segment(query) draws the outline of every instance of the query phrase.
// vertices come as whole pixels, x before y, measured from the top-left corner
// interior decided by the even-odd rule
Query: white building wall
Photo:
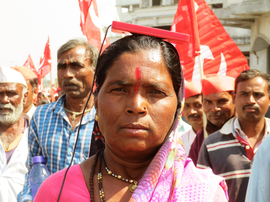
[[[256,55],[253,53],[250,54],[250,68],[253,69],[257,69],[262,71],[266,73],[268,72],[267,55],[268,52],[267,49],[263,49],[259,51],[256,51]]]
[[[258,69],[266,73],[270,73],[269,54],[270,34],[269,36],[270,30],[270,14],[265,14],[260,18],[255,20],[255,22],[251,27],[251,41],[250,62],[250,68],[254,69]],[[258,38],[262,38],[266,41],[262,42],[259,43],[257,40]]]

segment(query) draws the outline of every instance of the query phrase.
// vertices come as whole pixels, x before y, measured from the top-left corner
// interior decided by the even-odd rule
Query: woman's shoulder
[[[57,200],[63,181],[65,175],[66,173],[66,177],[65,181],[61,195],[61,200],[59,201],[89,201],[90,197],[88,190],[86,186],[82,171],[80,166],[79,164],[77,165],[71,166],[67,173],[67,175],[66,172],[67,168],[66,168],[55,173],[46,179],[42,184],[36,196],[35,200],[42,202],[57,201]]]
[[[204,193],[209,196],[215,196],[212,194],[217,192],[220,187],[223,191],[225,197],[228,197],[227,192],[227,186],[224,178],[214,174],[212,170],[210,168],[202,169],[195,167],[195,166],[191,159],[187,158],[185,163],[185,167],[183,175],[183,182],[189,182],[187,184],[183,183],[183,185],[181,186],[192,185],[192,187],[196,187],[202,189],[204,189]]]

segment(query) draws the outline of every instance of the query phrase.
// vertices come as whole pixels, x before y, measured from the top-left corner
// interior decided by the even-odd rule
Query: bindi
[[[69,61],[67,59],[66,61],[66,65],[69,65]]]
[[[134,89],[135,93],[138,93],[138,91],[141,81],[141,68],[140,67],[136,67],[135,72],[135,76],[137,81],[135,87],[134,85]]]

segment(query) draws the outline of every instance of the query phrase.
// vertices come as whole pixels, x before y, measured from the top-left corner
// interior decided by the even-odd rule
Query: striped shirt
[[[205,168],[209,167],[212,168],[213,172],[218,175],[224,177],[228,186],[229,202],[244,202],[249,178],[250,176],[252,164],[252,158],[249,158],[247,154],[250,149],[247,144],[242,141],[238,140],[238,139],[233,132],[235,120],[238,118],[232,118],[224,124],[220,131],[217,131],[209,136],[205,139],[200,150],[197,166],[199,168]],[[265,118],[265,136],[269,133],[270,119]]]
[[[28,159],[26,164],[29,170],[25,177],[25,182],[23,190],[18,196],[18,201],[23,201],[32,200],[30,183],[29,180],[29,174],[32,167],[32,157],[41,155],[45,157],[48,169],[52,174],[68,166],[71,160],[73,150],[78,130],[79,122],[73,130],[68,118],[63,107],[64,106],[65,94],[59,98],[59,101],[38,107],[30,122],[28,138],[29,152]],[[73,164],[78,164],[85,160],[89,156],[92,134],[95,118],[95,111],[94,106],[83,118],[76,149]]]

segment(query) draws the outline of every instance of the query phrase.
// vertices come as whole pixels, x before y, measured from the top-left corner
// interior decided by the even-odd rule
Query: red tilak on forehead
[[[66,61],[66,65],[69,65],[69,61],[67,59]]]
[[[137,80],[137,82],[135,86],[134,85],[134,89],[135,93],[138,93],[139,86],[141,82],[141,68],[140,67],[136,67],[135,72],[135,76]]]

